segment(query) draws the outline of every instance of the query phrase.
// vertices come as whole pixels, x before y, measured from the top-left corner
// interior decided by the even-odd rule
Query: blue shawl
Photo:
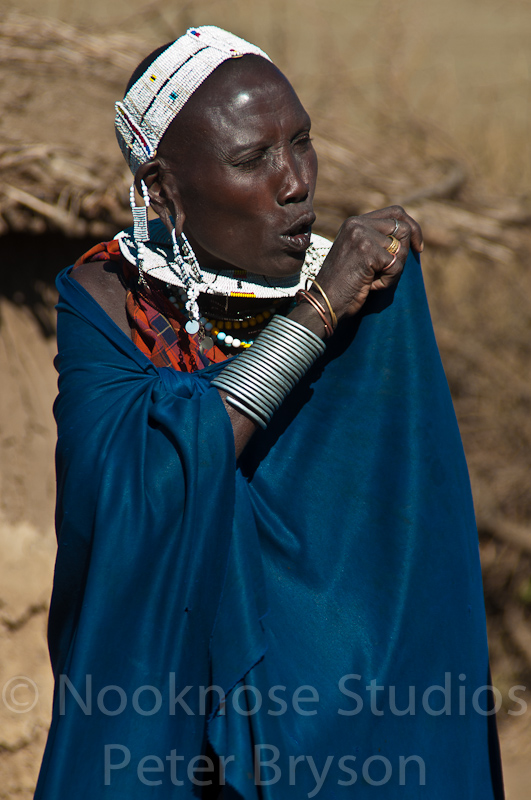
[[[325,353],[287,399],[266,431],[258,431],[236,463],[231,424],[212,380],[223,364],[190,375],[152,365],[66,270],[59,275],[58,353],[59,393],[54,409],[58,427],[57,560],[49,626],[50,652],[56,680],[53,718],[35,800],[138,800],[142,798],[207,797],[214,755],[224,758],[224,798],[381,798],[486,800],[503,797],[491,694],[478,546],[468,474],[451,399],[433,333],[418,260],[411,254],[397,289],[372,294],[359,316],[340,325]]]

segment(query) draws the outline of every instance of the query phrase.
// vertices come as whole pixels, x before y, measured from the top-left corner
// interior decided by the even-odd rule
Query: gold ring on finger
[[[397,238],[393,236],[389,236],[388,238],[390,238],[391,242],[389,246],[385,249],[392,255],[395,255],[399,251],[401,246],[400,242]]]

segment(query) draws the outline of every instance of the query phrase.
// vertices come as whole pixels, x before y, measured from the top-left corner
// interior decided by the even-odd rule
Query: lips
[[[289,227],[285,233],[281,234],[282,240],[288,245],[289,249],[298,252],[304,251],[309,247],[311,239],[311,228],[316,218],[314,212],[309,212],[302,216]]]

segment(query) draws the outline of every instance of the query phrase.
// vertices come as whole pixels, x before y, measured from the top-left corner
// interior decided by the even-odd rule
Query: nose
[[[277,196],[277,201],[281,206],[291,203],[303,202],[308,196],[310,190],[310,186],[305,177],[303,166],[291,149],[287,148],[281,161],[281,173],[282,179]]]

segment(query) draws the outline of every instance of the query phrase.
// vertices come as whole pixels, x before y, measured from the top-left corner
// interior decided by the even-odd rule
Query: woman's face
[[[289,82],[274,66],[262,58],[248,56],[223,63],[196,92],[169,129],[159,149],[159,155],[165,165],[167,198],[184,217],[184,230],[202,265],[220,269],[241,268],[255,273],[276,276],[288,275],[299,271],[310,242],[310,230],[314,221],[313,200],[317,173],[317,158],[309,136],[310,120]]]

